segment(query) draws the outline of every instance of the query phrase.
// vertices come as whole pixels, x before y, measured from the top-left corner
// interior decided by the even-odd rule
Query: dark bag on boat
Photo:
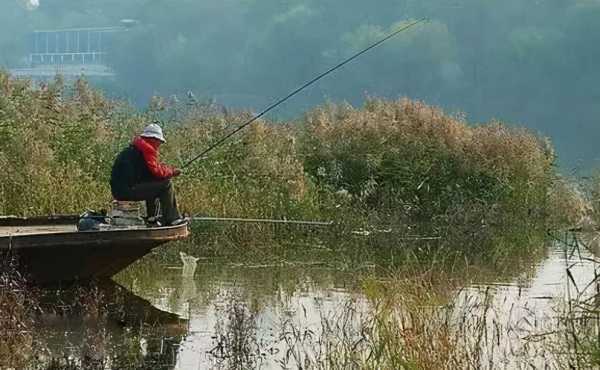
[[[106,216],[106,212],[97,212],[92,210],[88,210],[80,216],[77,226],[78,231],[94,231],[106,229],[110,227],[110,218]]]

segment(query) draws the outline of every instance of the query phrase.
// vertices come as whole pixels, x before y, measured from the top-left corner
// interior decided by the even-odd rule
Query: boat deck
[[[190,234],[187,222],[180,225],[148,228],[144,226],[104,228],[100,230],[93,230],[78,232],[76,226],[79,219],[79,215],[51,215],[53,216],[27,217],[0,216],[0,252],[13,251],[18,257],[20,267],[30,280],[42,285],[63,282],[111,277],[162,244],[187,238]]]
[[[69,232],[76,232],[78,228],[74,225],[43,225],[21,226],[0,226],[0,237],[9,236],[22,235],[45,234],[49,234]]]

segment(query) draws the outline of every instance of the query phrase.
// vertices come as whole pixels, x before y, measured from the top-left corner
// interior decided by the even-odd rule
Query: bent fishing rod
[[[302,85],[284,97],[275,102],[232,131],[221,138],[197,155],[184,164],[181,168],[184,169],[214,149],[221,145],[231,137],[263,116],[275,108],[282,104],[313,84],[352,61],[369,51],[377,47],[390,39],[407,30],[428,19],[423,18],[412,22],[400,28],[360,51],[315,77],[311,80]]]

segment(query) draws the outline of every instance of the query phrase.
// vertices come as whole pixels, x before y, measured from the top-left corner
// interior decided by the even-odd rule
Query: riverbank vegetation
[[[303,261],[308,265],[324,263],[334,270],[358,272],[356,287],[374,307],[371,313],[358,322],[369,336],[368,341],[355,337],[362,351],[353,354],[354,342],[339,341],[346,333],[325,333],[321,343],[330,343],[314,367],[342,368],[351,361],[367,368],[374,365],[384,368],[427,368],[429,360],[444,368],[479,363],[478,343],[460,343],[470,329],[482,334],[485,326],[480,315],[466,326],[451,326],[445,318],[456,313],[445,306],[449,298],[431,291],[455,292],[474,270],[506,269],[508,258],[541,255],[547,229],[570,227],[591,211],[582,194],[557,173],[552,143],[528,131],[498,122],[474,125],[460,115],[452,115],[420,102],[405,99],[387,100],[372,98],[360,109],[346,104],[326,104],[291,122],[260,121],[188,168],[175,182],[181,208],[189,214],[229,217],[332,219],[336,224],[325,232],[287,226],[194,224],[192,239],[151,256],[156,263],[179,261],[179,251],[201,257],[223,257],[235,264],[252,256],[261,263]],[[124,102],[109,100],[80,80],[69,86],[58,80],[38,87],[0,73],[0,196],[0,214],[31,215],[81,212],[88,208],[101,209],[110,206],[109,176],[113,158],[149,121],[160,120],[169,142],[160,150],[164,161],[178,166],[250,117],[248,112],[233,112],[211,104],[183,104],[156,97],[145,112],[135,111]],[[19,289],[0,292],[4,301],[25,305]],[[247,320],[253,316],[235,308],[232,315]],[[292,345],[293,354],[313,356]],[[510,277],[522,271],[513,263]],[[418,279],[398,279],[398,275],[415,275]],[[358,358],[372,352],[375,358]],[[436,359],[429,357],[432,351],[440,354]],[[21,312],[25,319],[34,313]],[[405,315],[416,310],[422,315]],[[222,327],[237,327],[233,322]],[[435,307],[445,307],[441,314]],[[15,340],[32,340],[27,336]]]
[[[554,151],[550,142],[528,131],[495,122],[474,126],[458,115],[449,115],[437,108],[405,99],[394,101],[371,99],[360,109],[344,104],[330,104],[310,111],[297,121],[282,123],[260,121],[188,168],[176,184],[183,209],[190,214],[245,217],[331,219],[353,230],[390,230],[402,234],[441,236],[455,244],[485,247],[487,242],[511,229],[518,234],[576,222],[581,210],[556,172]],[[38,88],[26,81],[18,81],[0,74],[0,164],[5,174],[0,180],[0,214],[32,215],[79,212],[87,208],[101,209],[109,206],[111,197],[108,182],[113,158],[147,122],[160,118],[169,141],[162,151],[163,160],[178,166],[250,116],[246,113],[232,113],[223,108],[210,105],[184,106],[155,97],[146,112],[134,111],[123,102],[108,100],[81,80],[70,86],[58,80]]]

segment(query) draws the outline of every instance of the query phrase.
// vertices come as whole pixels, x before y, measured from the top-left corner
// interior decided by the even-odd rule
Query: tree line
[[[600,118],[600,69],[596,67],[600,56],[600,2],[592,0],[426,0],[381,0],[375,3],[362,1],[303,0],[153,1],[149,0],[117,1],[42,0],[38,9],[27,11],[17,1],[5,3],[0,16],[0,65],[18,65],[26,51],[25,37],[32,29],[114,25],[124,18],[137,19],[138,25],[119,35],[111,48],[112,64],[119,78],[100,85],[110,93],[143,106],[152,95],[183,95],[189,90],[200,98],[213,99],[224,105],[258,109],[302,82],[411,19],[427,17],[430,22],[405,34],[325,80],[282,108],[280,115],[290,117],[326,100],[339,101],[345,100],[358,105],[368,96],[393,98],[406,96],[440,106],[451,112],[465,112],[471,121],[480,122],[494,118],[525,125],[552,137],[565,166],[591,166],[596,157],[595,138],[600,131],[597,124]]]

